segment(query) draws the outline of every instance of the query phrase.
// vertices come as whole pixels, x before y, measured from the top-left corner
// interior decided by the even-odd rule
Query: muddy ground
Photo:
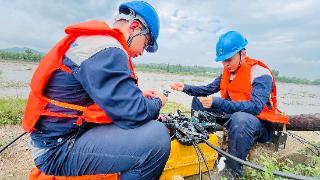
[[[285,83],[278,83],[278,100],[280,109],[290,115],[299,114],[320,113],[320,86],[291,84]],[[35,69],[36,65],[35,63],[22,62],[11,62],[0,60],[0,71],[2,72],[0,76],[0,98],[9,97],[18,97],[27,98],[29,90],[28,84]],[[28,146],[28,136],[25,136],[0,155],[0,179],[27,179],[27,174],[33,166],[33,163],[31,159],[31,152]],[[160,90],[169,89],[169,84],[173,82],[180,81],[190,84],[197,85],[204,85],[210,83],[213,79],[213,78],[165,74],[138,72],[139,80],[139,85],[141,89],[153,89]],[[306,147],[300,144],[299,142],[289,137],[285,150],[281,148],[277,153],[273,151],[274,146],[268,144],[255,146],[254,154],[258,156],[262,152],[266,152],[272,154],[277,157],[289,156]],[[0,146],[2,146],[24,131],[19,126],[0,126]],[[182,93],[176,92],[172,92],[168,99],[189,107],[192,98]],[[320,142],[320,137],[319,132],[293,132],[310,141]]]

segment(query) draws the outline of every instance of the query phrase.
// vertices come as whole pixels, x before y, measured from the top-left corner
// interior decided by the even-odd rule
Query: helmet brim
[[[226,54],[222,56],[216,57],[215,61],[216,59],[216,62],[224,61],[230,58],[236,54],[238,52],[233,52]]]
[[[238,48],[232,52],[229,53],[221,56],[216,56],[216,62],[224,61],[230,58],[236,54],[241,50],[248,44],[247,40],[246,40],[243,45]]]
[[[158,49],[158,45],[156,41],[152,44],[154,45],[151,45],[147,46],[146,51],[150,53],[155,53]]]

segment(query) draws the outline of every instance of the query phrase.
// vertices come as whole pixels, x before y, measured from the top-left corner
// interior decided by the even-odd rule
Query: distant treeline
[[[292,77],[280,76],[279,74],[281,73],[277,70],[274,70],[273,68],[272,72],[274,76],[275,77],[277,82],[291,83],[298,84],[303,84],[316,85],[320,85],[320,79],[310,80],[302,78]]]
[[[217,77],[220,73],[221,75],[222,69],[220,68],[216,68],[200,66],[186,66],[179,64],[175,65],[169,64],[135,64],[135,69],[139,71],[150,72],[163,72],[176,74],[191,75],[203,76],[212,77]]]
[[[15,52],[1,51],[0,49],[0,59],[9,60],[18,60],[29,61],[36,62],[40,61],[40,59],[45,55],[41,54],[32,52],[33,51],[29,49],[22,52]]]

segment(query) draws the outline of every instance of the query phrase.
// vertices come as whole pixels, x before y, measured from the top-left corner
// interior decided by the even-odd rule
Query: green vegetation
[[[216,77],[220,74],[221,74],[222,69],[221,68],[217,68],[198,66],[184,66],[180,64],[176,65],[164,64],[137,64],[136,63],[135,68],[137,71],[150,72],[155,72],[170,73],[184,75],[204,76],[209,77]]]
[[[11,124],[19,124],[21,121],[22,116],[25,109],[26,101],[25,99],[15,98],[9,98],[7,99],[0,99],[0,125]],[[173,113],[177,111],[178,109],[184,112],[186,111],[190,111],[184,106],[171,101],[170,101],[166,103],[166,105],[161,109],[161,113]]]
[[[272,72],[274,76],[275,77],[277,82],[291,83],[298,84],[303,84],[316,85],[320,85],[320,79],[312,80],[314,81],[310,80],[301,78],[294,77],[290,77],[282,76],[278,75],[281,73],[277,70],[272,70]]]
[[[7,99],[0,99],[0,125],[10,124],[12,125],[19,124],[21,121],[22,116],[25,108],[26,102],[26,100],[25,99],[15,98],[9,98]]]
[[[288,77],[278,76],[280,77],[276,77],[277,82],[291,83],[298,84],[303,84],[316,85],[320,85],[320,79],[313,80],[313,81],[311,80],[299,78],[293,77]]]
[[[161,110],[160,114],[161,113],[175,113],[178,109],[182,111],[182,112],[186,112],[191,110],[187,108],[184,105],[176,103],[172,101],[168,101]]]
[[[0,51],[0,59],[9,60],[18,60],[27,61],[36,62],[40,61],[40,60],[43,56],[43,54],[33,53],[32,50],[28,49],[29,50],[25,50],[25,52],[16,52]]]
[[[268,180],[275,179],[287,179],[277,176],[273,175],[272,171],[276,170],[281,171],[287,173],[295,174],[299,175],[315,177],[320,178],[320,157],[316,156],[312,156],[308,155],[307,158],[309,159],[308,163],[302,164],[304,163],[298,163],[296,164],[292,161],[288,159],[282,160],[284,161],[279,161],[272,157],[271,158],[268,156],[262,155],[259,160],[260,164],[266,167],[267,171],[263,172],[251,169],[247,171],[244,179],[259,179],[264,180],[264,179]]]

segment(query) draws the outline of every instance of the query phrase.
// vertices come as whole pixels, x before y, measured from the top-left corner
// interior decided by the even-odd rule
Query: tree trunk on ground
[[[298,131],[320,131],[320,113],[315,113],[317,114],[307,114],[293,115],[289,115],[289,124],[286,125],[287,130]],[[274,123],[273,123],[275,127],[275,130],[282,130],[283,128],[282,124]]]
[[[314,114],[307,114],[293,115],[289,115],[289,124],[286,125],[286,129],[288,130],[297,131],[320,131],[320,113],[316,113]],[[273,123],[275,130],[281,130],[283,129],[283,125],[278,123]],[[216,130],[220,131],[223,127],[221,125],[217,124],[217,126]]]

